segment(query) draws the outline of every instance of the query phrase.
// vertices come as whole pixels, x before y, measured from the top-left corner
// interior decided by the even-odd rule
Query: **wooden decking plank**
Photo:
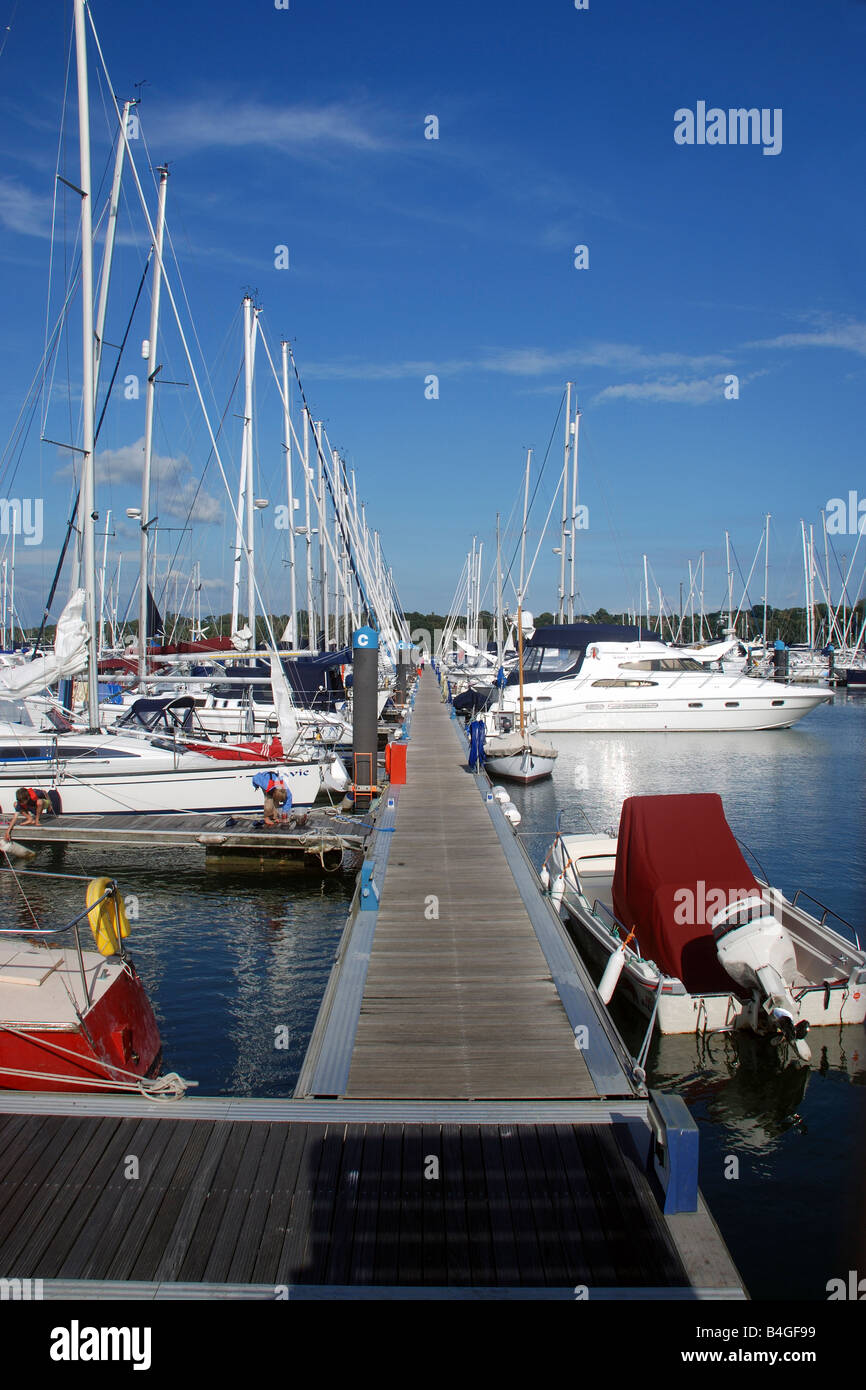
[[[298,1176],[277,1271],[277,1283],[286,1284],[310,1282],[307,1254],[314,1196],[323,1139],[326,1131],[326,1126],[322,1124],[305,1125],[305,1140],[298,1171]]]
[[[0,1117],[0,1181],[2,1181],[6,1166],[5,1155],[16,1137],[32,1117],[13,1114],[5,1114]]]
[[[228,1282],[228,1273],[243,1221],[250,1195],[254,1187],[259,1164],[267,1139],[268,1130],[265,1124],[252,1124],[249,1129],[235,1176],[235,1186],[218,1228],[217,1236],[204,1266],[203,1282]]]
[[[22,1245],[22,1232],[26,1234],[39,1219],[56,1194],[50,1184],[53,1170],[60,1164],[65,1170],[85,1149],[90,1136],[88,1130],[70,1117],[46,1125],[45,1133],[39,1138],[50,1137],[29,1165],[25,1175],[21,1175],[20,1164],[16,1165],[17,1179],[3,1208],[4,1222],[8,1228],[7,1237],[0,1246],[0,1268],[8,1267]]]
[[[40,1222],[31,1226],[28,1244],[21,1254],[21,1262],[40,1277],[57,1277],[62,1269],[65,1277],[71,1277],[67,1271],[71,1256],[78,1258],[79,1248],[100,1225],[99,1207],[107,1205],[106,1190],[113,1179],[123,1181],[124,1156],[129,1152],[144,1122],[135,1119],[110,1117],[102,1120],[88,1121],[85,1126],[89,1134],[88,1144],[68,1174],[54,1184],[54,1198]]]
[[[378,1216],[375,1254],[374,1283],[391,1285],[398,1282],[400,1233],[403,1215],[402,1206],[402,1164],[403,1126],[399,1124],[388,1124],[383,1127],[383,1143],[381,1156]]]
[[[586,1277],[575,1282],[609,1288],[617,1283],[617,1275],[595,1199],[592,1179],[587,1171],[583,1155],[577,1141],[575,1126],[559,1125],[555,1127],[559,1147],[562,1170],[568,1183],[581,1233],[584,1256],[587,1266]]]
[[[430,1180],[424,1177],[424,1157],[421,1126],[407,1124],[403,1131],[401,1178],[401,1215],[398,1257],[398,1275],[400,1283],[420,1284],[423,1277],[423,1190]]]
[[[271,1195],[280,1167],[286,1140],[287,1126],[280,1124],[270,1124],[258,1166],[253,1187],[250,1194],[228,1272],[228,1283],[253,1283],[252,1275],[264,1230],[269,1217]]]
[[[363,1144],[359,1170],[357,1199],[350,1260],[348,1282],[364,1285],[373,1284],[375,1276],[375,1251],[379,1217],[379,1194],[381,1178],[384,1136],[380,1126],[371,1124],[363,1126]]]
[[[517,1126],[499,1126],[499,1134],[519,1272],[518,1283],[532,1287],[542,1287],[545,1282],[545,1272],[537,1228],[531,1202],[529,1188]]]
[[[109,1252],[108,1266],[102,1277],[112,1279],[148,1278],[147,1272],[140,1275],[135,1271],[154,1269],[158,1257],[167,1222],[158,1220],[161,1208],[169,1193],[170,1187],[188,1176],[188,1166],[183,1163],[187,1149],[193,1146],[194,1156],[198,1154],[203,1139],[200,1135],[200,1122],[156,1122],[156,1134],[162,1141],[158,1148],[155,1144],[150,1156],[146,1153],[141,1164],[142,1178],[129,1186],[135,1190],[128,1205],[134,1210],[134,1216],[115,1239],[115,1249]],[[145,1251],[147,1258],[142,1261],[140,1257]],[[167,1133],[159,1135],[164,1126]]]
[[[287,1124],[285,1141],[280,1162],[272,1188],[270,1207],[256,1256],[251,1278],[252,1283],[277,1282],[277,1269],[287,1230],[293,1196],[298,1177],[304,1146],[305,1130],[302,1124]]]
[[[341,1157],[338,1182],[333,1201],[332,1231],[322,1275],[322,1283],[339,1286],[350,1282],[353,1246],[360,1196],[360,1179],[364,1146],[364,1126],[359,1124],[346,1125]]]
[[[519,1283],[520,1275],[512,1214],[499,1128],[494,1126],[482,1126],[480,1132],[481,1146],[485,1172],[492,1235],[493,1257],[496,1269],[498,1285],[512,1286]]]
[[[152,1279],[169,1283],[176,1281],[202,1214],[213,1180],[232,1130],[231,1121],[215,1123],[202,1146],[200,1160],[188,1180],[178,1175],[178,1184],[183,1190],[183,1198],[169,1233],[162,1238],[158,1261]],[[142,1250],[142,1263],[148,1259],[148,1251]]]
[[[425,1124],[420,1127],[422,1156],[425,1165],[422,1192],[422,1241],[423,1283],[439,1287],[446,1285],[448,1281],[448,1269],[444,1196],[442,1129],[439,1125]],[[427,1178],[428,1164],[433,1171],[432,1159],[438,1160],[438,1176]]]
[[[176,1148],[186,1141],[176,1122],[148,1120],[139,1136],[138,1154],[139,1179],[125,1181],[116,1191],[113,1203],[107,1207],[104,1219],[95,1231],[96,1239],[88,1241],[89,1253],[74,1265],[79,1272],[75,1277],[92,1278],[129,1277],[119,1272],[128,1267],[125,1259],[130,1248],[136,1249],[147,1229],[147,1200],[152,1184],[160,1184],[160,1165],[174,1142]]]
[[[472,1283],[488,1287],[496,1284],[497,1280],[493,1249],[490,1211],[479,1127],[475,1125],[463,1125],[460,1132],[467,1225],[472,1276]]]
[[[88,1276],[90,1258],[115,1211],[129,1189],[140,1184],[141,1178],[128,1177],[127,1173],[133,1171],[127,1160],[134,1155],[140,1166],[154,1128],[151,1120],[124,1118],[114,1122],[114,1130],[95,1165],[81,1170],[77,1184],[67,1186],[61,1195],[62,1204],[68,1207],[68,1212],[58,1225],[50,1245],[51,1267],[39,1265],[38,1272],[46,1277],[83,1278]]]
[[[526,1175],[530,1207],[537,1232],[546,1285],[561,1286],[576,1282],[570,1278],[569,1263],[563,1246],[562,1235],[547,1184],[547,1173],[541,1150],[541,1140],[537,1127],[529,1125],[519,1126],[519,1139]]]
[[[178,1276],[180,1282],[204,1282],[204,1271],[211,1252],[218,1239],[227,1206],[237,1199],[238,1177],[252,1125],[236,1121],[232,1126],[230,1134],[211,1182],[209,1191],[193,1236],[186,1251]]]
[[[563,1161],[557,1126],[538,1124],[536,1128],[540,1155],[545,1168],[546,1183],[552,1217],[558,1230],[567,1270],[566,1282],[570,1285],[588,1285],[592,1275],[581,1222],[581,1205],[576,1202]]]
[[[599,1132],[604,1133],[601,1127],[587,1126],[575,1128],[575,1135],[591,1180],[593,1196],[604,1229],[606,1244],[614,1266],[616,1281],[633,1287],[653,1283],[636,1252],[639,1234],[622,1223],[616,1190],[621,1177],[618,1151],[599,1143]]]
[[[329,1124],[321,1142],[321,1149],[311,1212],[307,1258],[309,1267],[307,1283],[323,1283],[330,1258],[339,1176],[345,1141],[345,1126]]]

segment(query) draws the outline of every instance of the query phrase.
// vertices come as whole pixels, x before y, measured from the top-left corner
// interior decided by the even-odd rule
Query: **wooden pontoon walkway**
[[[679,1098],[647,1093],[509,824],[466,768],[465,744],[429,673],[420,686],[411,722],[408,782],[379,809],[374,849],[366,863],[293,1100],[193,1098],[155,1103],[142,1097],[0,1093],[0,1279],[41,1280],[48,1298],[555,1298],[743,1298],[741,1281],[697,1190],[697,1130]]]
[[[354,1098],[583,1098],[597,1094],[523,902],[516,891],[501,843],[472,775],[461,760],[450,715],[431,677],[421,684],[414,717],[409,784],[400,790],[396,822],[379,907],[374,942],[345,1095]]]

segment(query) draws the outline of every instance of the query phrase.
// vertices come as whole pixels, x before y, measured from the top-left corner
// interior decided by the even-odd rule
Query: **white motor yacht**
[[[827,689],[788,686],[770,680],[707,671],[701,663],[663,642],[658,636],[632,628],[590,624],[537,628],[524,649],[524,715],[541,733],[560,732],[650,731],[693,732],[761,730],[790,727],[820,704],[833,698]],[[510,676],[501,708],[515,715],[519,714],[519,696],[514,675]]]

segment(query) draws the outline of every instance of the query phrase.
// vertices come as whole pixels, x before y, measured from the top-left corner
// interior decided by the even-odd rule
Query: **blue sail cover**
[[[485,746],[486,729],[482,720],[473,720],[469,726],[470,743],[469,748],[469,766],[472,771],[480,771],[486,761]]]

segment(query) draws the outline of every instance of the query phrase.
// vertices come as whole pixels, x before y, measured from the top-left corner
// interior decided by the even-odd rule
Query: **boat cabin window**
[[[544,648],[538,647],[525,650],[524,655],[524,671],[554,675],[560,674],[571,669],[578,660],[580,653],[574,649],[564,648]]]
[[[18,746],[0,747],[0,762],[27,762],[53,759],[54,755],[54,746],[41,746],[26,748]]]
[[[679,657],[672,658],[644,659],[632,662],[619,663],[620,669],[625,670],[656,671],[699,671],[706,674],[705,666],[693,658]]]
[[[616,678],[602,678],[591,683],[593,687],[611,688],[618,687],[644,687],[655,686],[659,683],[651,680]]]
[[[71,746],[60,743],[58,753],[61,759],[80,758],[107,758],[136,757],[140,754],[120,749],[114,744],[109,749],[105,746]]]

